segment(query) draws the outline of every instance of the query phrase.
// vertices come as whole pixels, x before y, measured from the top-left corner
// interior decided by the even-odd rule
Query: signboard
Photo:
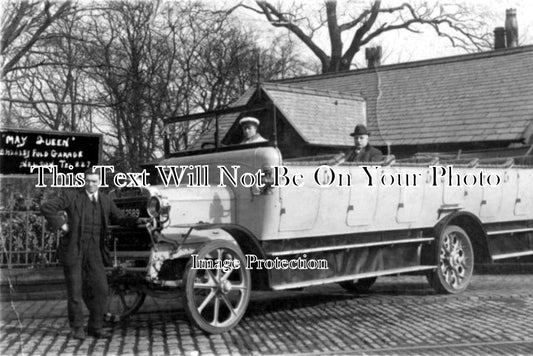
[[[0,174],[30,174],[30,166],[35,165],[56,165],[60,173],[76,173],[83,172],[90,166],[100,163],[102,139],[102,134],[86,134],[66,132],[11,129],[0,129]]]

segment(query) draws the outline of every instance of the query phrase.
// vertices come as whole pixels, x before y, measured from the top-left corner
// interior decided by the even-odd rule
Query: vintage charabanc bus
[[[343,154],[285,158],[276,144],[276,137],[264,143],[224,146],[218,143],[218,125],[213,145],[193,152],[171,152],[170,143],[166,144],[167,157],[150,168],[151,177],[155,179],[150,187],[121,189],[114,192],[116,204],[130,215],[151,217],[146,229],[114,231],[115,266],[109,278],[114,297],[110,298],[110,312],[124,318],[138,310],[146,295],[176,298],[176,290],[182,292],[184,309],[192,323],[208,333],[224,332],[235,326],[245,314],[252,290],[286,290],[336,282],[349,291],[363,292],[369,289],[379,276],[407,273],[425,273],[431,286],[439,293],[458,293],[464,291],[470,282],[475,264],[533,254],[533,167],[528,159],[441,159],[431,156],[397,160],[389,154],[382,162],[345,162]],[[251,112],[249,107],[238,107],[204,115],[234,115],[237,119]],[[202,117],[194,115],[167,120],[168,125]]]

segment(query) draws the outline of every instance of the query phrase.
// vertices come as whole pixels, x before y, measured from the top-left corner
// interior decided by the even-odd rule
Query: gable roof
[[[361,123],[366,124],[364,99],[351,93],[343,93],[329,90],[323,91],[312,89],[299,88],[292,86],[265,83],[262,88],[278,109],[305,142],[314,145],[331,145],[348,146],[353,145],[353,138],[349,136],[356,124]]]
[[[353,138],[349,136],[357,123],[366,123],[365,114],[365,100],[353,94],[327,90],[307,89],[294,86],[271,83],[266,83],[261,85],[262,90],[305,142],[314,145],[343,146],[353,146]],[[239,113],[220,116],[219,123],[220,137],[223,138],[238,121]],[[230,107],[245,105],[254,97],[255,88],[250,88],[234,103]],[[198,149],[203,142],[212,141],[214,130],[214,126],[193,146]]]
[[[528,140],[533,128],[533,45],[516,48],[393,65],[338,73],[295,78],[276,82],[282,84],[303,86],[320,90],[330,90],[361,95],[366,99],[368,128],[373,134],[372,142],[376,145],[400,145],[482,141],[511,141]]]

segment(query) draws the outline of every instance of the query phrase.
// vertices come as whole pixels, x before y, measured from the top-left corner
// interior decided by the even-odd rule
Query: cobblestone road
[[[369,294],[354,296],[334,285],[311,288],[298,292],[254,293],[246,316],[234,330],[221,335],[206,335],[190,326],[178,299],[156,299],[148,298],[141,310],[126,323],[112,327],[113,338],[109,340],[97,340],[89,338],[82,342],[69,339],[66,315],[66,302],[62,300],[1,302],[2,321],[0,327],[0,354],[5,355],[83,354],[106,355],[132,354],[147,355],[178,354],[193,355],[305,354],[390,355],[533,355],[533,276],[529,275],[497,276],[475,276],[470,288],[463,294],[456,296],[434,294],[425,282],[423,277],[414,276],[394,278],[380,278]]]

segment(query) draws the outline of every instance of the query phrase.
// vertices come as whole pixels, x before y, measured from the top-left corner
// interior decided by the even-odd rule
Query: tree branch
[[[337,20],[336,7],[337,3],[336,0],[327,0],[326,3],[326,9],[328,28],[331,45],[331,58],[340,58],[342,55],[342,47],[341,32],[339,28]]]
[[[42,11],[46,13],[45,19],[43,22],[32,35],[28,41],[2,68],[1,77],[4,78],[7,73],[13,70],[12,69],[15,65],[31,48],[40,38],[40,37],[53,22],[60,17],[69,9],[71,5],[71,1],[66,1],[60,5],[56,12],[52,16],[49,11],[51,4],[48,0],[45,4],[45,9]]]
[[[318,57],[322,64],[324,68],[328,66],[329,58],[323,50],[319,46],[315,44],[311,38],[307,35],[296,25],[287,19],[284,14],[279,11],[272,5],[265,1],[255,1],[262,11],[262,13],[273,26],[278,27],[284,27],[293,33]]]
[[[366,33],[371,29],[375,22],[378,15],[381,4],[381,0],[376,0],[372,6],[370,10],[370,15],[367,19],[356,32],[348,49],[343,56],[343,60],[350,64],[354,56],[359,50],[361,46],[361,40]]]

